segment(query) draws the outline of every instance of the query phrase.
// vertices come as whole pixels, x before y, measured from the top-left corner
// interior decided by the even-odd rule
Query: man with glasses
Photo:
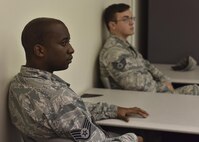
[[[129,5],[121,3],[117,4],[113,4],[106,8],[103,14],[103,19],[110,34],[100,52],[99,58],[100,66],[100,71],[101,79],[103,84],[105,88],[119,89],[132,90],[137,91],[160,92],[167,92],[185,94],[199,95],[199,87],[196,85],[191,85],[184,87],[179,88],[174,90],[174,89],[168,78],[160,71],[148,61],[144,59],[140,53],[133,47],[131,45],[127,40],[128,37],[134,34],[134,27],[135,17],[133,17],[131,10]]]

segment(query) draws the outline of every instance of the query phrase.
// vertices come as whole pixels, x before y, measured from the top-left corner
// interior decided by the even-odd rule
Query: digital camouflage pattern
[[[9,109],[10,115],[12,122],[24,135],[34,139],[35,140],[39,140],[53,138],[61,138],[78,142],[111,142],[115,141],[122,142],[136,142],[137,140],[136,134],[130,133],[117,137],[111,138],[107,138],[102,129],[93,121],[97,120],[111,118],[116,118],[117,106],[113,105],[109,105],[106,103],[99,103],[95,104],[85,103],[82,100],[74,91],[70,89],[69,84],[68,84],[57,76],[53,74],[48,72],[22,66],[19,74],[15,76],[10,85],[9,92]]]
[[[138,91],[159,92],[167,92],[169,91],[165,84],[165,82],[169,82],[169,78],[166,76],[158,69],[148,61],[143,58],[141,54],[128,43],[128,42],[121,39],[114,35],[110,35],[107,39],[103,47],[100,52],[99,57],[100,67],[100,71],[101,79],[105,87],[115,89],[121,89]],[[174,93],[185,94],[199,95],[199,87],[196,85],[191,85],[187,86],[176,89]]]
[[[133,48],[128,42],[121,39],[113,35],[111,35],[106,41],[102,50],[101,50],[99,59],[100,61],[100,68],[101,78],[107,78],[109,79],[111,84],[111,88],[120,89],[136,90],[143,91],[147,91],[154,92],[158,91],[160,87],[164,87],[164,84],[162,82],[168,81],[168,78],[161,72],[151,64],[147,61],[143,59],[142,55]]]

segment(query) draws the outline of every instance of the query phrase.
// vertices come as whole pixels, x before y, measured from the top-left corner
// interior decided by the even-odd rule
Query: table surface
[[[146,118],[141,118],[137,116],[130,116],[129,122],[125,122],[121,120],[113,119],[102,120],[97,122],[98,124],[108,126],[126,127],[130,128],[134,128],[154,130],[158,130],[170,132],[178,132],[194,134],[199,134],[199,97],[197,96],[184,95],[180,95],[161,93],[135,92],[137,91],[114,90],[112,89],[103,89],[91,88],[84,93],[97,94],[102,94],[103,96],[87,98],[84,98],[84,101],[91,102],[106,102],[108,103],[126,107],[134,107],[134,106],[142,108],[148,112],[149,116]]]
[[[194,70],[188,71],[176,71],[172,70],[171,66],[174,66],[171,64],[153,64],[161,71],[171,79],[171,82],[176,83],[184,83],[191,84],[196,83],[194,84],[199,84],[199,66],[197,66]]]

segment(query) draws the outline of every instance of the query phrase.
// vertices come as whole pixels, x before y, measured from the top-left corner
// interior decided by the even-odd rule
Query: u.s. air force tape
[[[72,130],[70,133],[72,137],[73,137],[76,142],[80,140],[86,140],[90,138],[91,133],[91,129],[94,129],[91,127],[93,127],[91,123],[88,119],[89,118],[85,118],[82,128],[83,129],[80,129]]]

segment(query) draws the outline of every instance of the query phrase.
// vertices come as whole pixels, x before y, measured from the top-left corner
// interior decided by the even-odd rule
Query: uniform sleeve
[[[43,98],[39,98],[38,91],[37,93],[33,91],[31,94],[35,98],[30,98],[25,95],[22,103],[19,104],[23,106],[23,113],[20,120],[23,119],[27,122],[21,127],[26,126],[24,127],[27,131],[27,135],[37,139],[38,138],[62,138],[67,140],[71,140],[75,142],[112,142],[116,141],[121,142],[136,142],[137,136],[132,133],[128,133],[121,136],[111,138],[107,138],[102,130],[90,119],[91,117],[83,110],[78,107],[72,103],[71,98],[64,95],[59,95],[54,98],[49,102],[43,101]],[[13,96],[9,103],[14,103]],[[9,107],[16,110],[17,105],[15,105],[15,107]],[[108,109],[111,111],[114,106],[112,106]],[[22,118],[25,117],[27,118]],[[38,132],[39,129],[39,134]]]
[[[143,58],[139,57],[138,59],[136,56],[137,55],[132,55],[128,50],[116,47],[111,47],[103,56],[103,61],[102,61],[112,79],[123,89],[131,90],[144,91],[152,91],[155,89],[155,85],[156,83],[153,79],[153,77],[148,70],[144,67]]]
[[[156,67],[148,61],[146,60],[144,60],[145,65],[148,69],[148,70],[152,75],[156,81],[165,82],[165,81],[169,81],[169,78],[165,75]]]
[[[112,118],[116,118],[117,116],[117,106],[113,105],[110,105],[106,103],[101,102],[97,103],[95,103],[85,102],[86,105],[88,109],[94,118],[95,120],[99,120]]]
[[[46,117],[47,121],[48,124],[51,128],[57,135],[59,137],[70,139],[76,142],[91,142],[95,141],[96,142],[105,141],[106,138],[105,135],[98,126],[93,123],[90,116],[86,112],[86,111],[76,106],[79,104],[73,104],[75,103],[71,101],[72,99],[67,97],[66,95],[59,95],[59,96],[53,99],[48,107],[48,110],[45,112],[44,117]]]
[[[129,133],[116,137],[111,138],[107,138],[101,128],[100,128],[94,123],[92,121],[88,115],[86,114],[81,110],[71,103],[65,103],[69,101],[66,97],[61,97],[61,96],[56,99],[58,100],[53,103],[54,105],[54,109],[52,114],[49,114],[45,117],[48,117],[48,123],[57,134],[60,137],[67,138],[71,139],[76,142],[112,142],[116,141],[121,142],[137,142],[137,136],[133,133]],[[91,105],[90,104],[90,108],[94,108],[92,106],[96,106],[96,108],[106,108],[109,109],[108,113],[112,113],[110,112],[109,112],[113,107],[115,110],[115,106],[109,106],[108,108],[108,105],[104,103],[96,105]],[[99,106],[104,106],[102,107]]]
[[[117,141],[118,142],[138,142],[137,136],[133,133],[127,133],[123,135],[118,137],[111,138],[110,141],[113,142]]]

